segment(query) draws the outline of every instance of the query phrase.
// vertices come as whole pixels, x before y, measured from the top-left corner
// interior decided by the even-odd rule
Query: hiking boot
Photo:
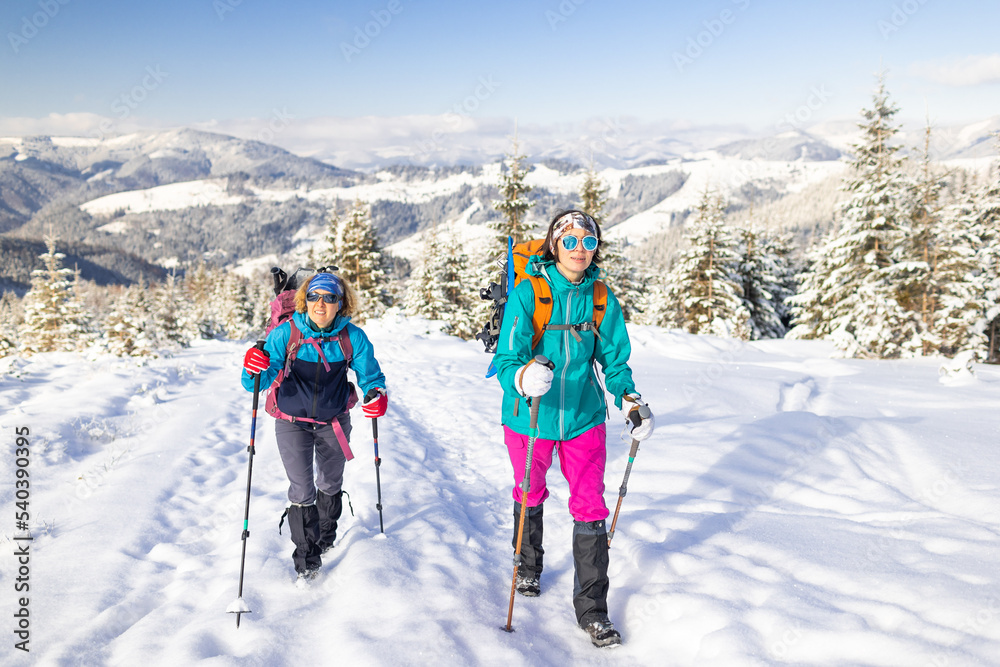
[[[602,616],[596,618],[582,627],[588,634],[593,644],[597,647],[605,647],[621,645],[622,642],[620,634],[606,616]]]
[[[519,594],[529,597],[536,597],[540,595],[540,586],[539,577],[532,575],[523,575],[519,573],[516,579],[516,589]]]
[[[309,569],[298,572],[295,584],[296,587],[301,589],[308,588],[318,577],[320,570],[318,569]]]

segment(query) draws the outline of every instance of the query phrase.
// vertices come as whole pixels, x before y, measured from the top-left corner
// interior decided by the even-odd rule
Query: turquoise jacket
[[[502,423],[518,433],[528,434],[530,422],[528,405],[515,386],[516,371],[539,353],[555,363],[553,385],[539,403],[538,437],[559,441],[569,440],[604,422],[607,416],[607,403],[595,373],[594,361],[602,369],[607,390],[615,399],[615,405],[620,409],[623,394],[636,392],[628,362],[631,348],[620,304],[612,292],[608,289],[607,306],[599,331],[600,339],[590,330],[577,332],[582,340],[577,341],[570,330],[546,330],[536,350],[531,351],[532,321],[535,299],[531,282],[523,279],[510,294],[506,306],[494,362],[503,392]],[[595,265],[588,267],[580,284],[571,284],[557,269],[554,262],[532,256],[526,270],[530,275],[542,275],[551,286],[554,299],[550,324],[578,324],[593,321],[593,285],[601,269]]]
[[[356,374],[361,396],[373,388],[386,388],[385,378],[375,357],[372,344],[362,329],[350,322],[350,318],[337,315],[331,326],[322,331],[317,329],[307,313],[295,312],[292,317],[303,336],[303,342],[297,353],[297,360],[314,364],[321,361],[314,347],[306,342],[309,338],[333,335],[343,330],[347,332],[353,348],[353,358],[350,367]],[[270,359],[269,368],[262,372],[260,386],[262,391],[270,386],[284,365],[287,347],[291,332],[291,323],[287,320],[268,334],[264,348]],[[321,346],[328,362],[332,364],[343,363],[345,359],[338,342],[326,341]],[[241,379],[242,386],[249,391],[253,390],[254,378],[243,368]]]

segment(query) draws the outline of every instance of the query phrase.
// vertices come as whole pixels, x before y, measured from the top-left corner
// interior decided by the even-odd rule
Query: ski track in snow
[[[56,354],[9,362],[0,381],[0,422],[6,435],[19,426],[31,427],[31,655],[3,647],[3,664],[82,665],[187,664],[232,665],[362,664],[831,665],[991,665],[1000,653],[1000,581],[994,563],[1000,530],[1000,467],[995,462],[1000,371],[977,366],[978,381],[962,388],[940,385],[935,361],[879,362],[831,359],[825,342],[766,341],[749,344],[632,326],[635,382],[656,413],[657,431],[637,453],[611,550],[609,607],[626,645],[598,652],[575,625],[571,603],[573,575],[567,489],[555,464],[550,472],[545,528],[546,565],[540,598],[515,600],[512,635],[504,632],[511,580],[512,476],[499,423],[500,386],[482,377],[489,360],[478,344],[442,336],[429,323],[389,317],[365,325],[389,380],[390,408],[378,425],[385,535],[380,535],[370,422],[356,411],[344,487],[349,494],[335,547],[324,559],[323,575],[306,591],[294,588],[287,527],[277,534],[288,486],[274,445],[273,420],[259,409],[243,599],[251,607],[238,628],[225,609],[237,596],[252,397],[237,382],[244,343],[208,342],[141,366],[129,360]],[[613,512],[628,456],[619,412],[611,407],[605,499]],[[13,520],[0,524],[6,555],[0,562],[0,586],[14,590]],[[0,609],[13,630],[14,595],[5,595]],[[1,484],[0,501],[14,510],[13,484]],[[15,458],[3,457],[0,474],[13,481]]]

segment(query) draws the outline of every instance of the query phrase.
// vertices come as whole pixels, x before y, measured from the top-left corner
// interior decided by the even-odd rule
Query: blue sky
[[[677,2],[586,0],[479,2],[396,0],[338,2],[251,0],[176,0],[172,2],[69,0],[6,0],[0,9],[4,39],[0,47],[0,132],[97,121],[95,117],[141,125],[188,125],[244,119],[438,115],[456,111],[473,119],[516,119],[521,123],[559,124],[613,116],[697,124],[738,124],[757,129],[773,128],[791,113],[807,123],[856,116],[870,100],[877,70],[886,68],[888,88],[905,116],[945,123],[980,120],[1000,114],[1000,3],[993,1],[890,0],[807,2],[740,0]]]

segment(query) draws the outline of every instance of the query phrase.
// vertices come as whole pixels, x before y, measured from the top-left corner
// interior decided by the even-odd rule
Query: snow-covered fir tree
[[[478,306],[478,292],[471,286],[475,284],[467,254],[463,252],[454,234],[445,229],[436,227],[428,230],[425,237],[422,256],[423,262],[415,271],[407,291],[405,306],[408,313],[445,323],[444,332],[467,340],[473,338],[480,328],[481,310]]]
[[[233,273],[226,273],[219,284],[219,294],[221,298],[219,305],[222,328],[227,339],[236,340],[255,338],[263,333],[269,312],[266,308],[269,303],[265,292],[266,286],[253,283],[243,276]]]
[[[898,147],[890,143],[898,131],[892,120],[899,109],[889,101],[883,80],[880,76],[872,108],[863,110],[862,140],[854,146],[854,155],[842,187],[851,196],[842,206],[840,228],[831,233],[811,255],[814,263],[802,277],[800,292],[789,300],[793,308],[796,326],[791,333],[794,338],[831,338],[847,356],[891,358],[918,353],[921,345],[917,320],[898,301],[898,288],[909,267],[898,263],[896,253],[907,235],[912,206],[909,195],[913,191],[902,170],[902,158],[897,155]]]
[[[118,294],[112,298],[111,311],[102,323],[101,345],[111,354],[122,357],[129,356],[135,357],[154,356],[154,344],[149,335],[151,315],[151,304],[147,296],[147,290],[142,284],[138,283],[131,286],[117,289]]]
[[[641,314],[643,306],[646,280],[641,264],[625,256],[626,241],[622,240],[613,240],[602,236],[601,261],[602,278],[618,299],[621,305],[625,322],[632,322]],[[591,165],[580,188],[579,195],[581,202],[580,209],[592,217],[599,225],[603,223],[603,209],[607,202],[608,187],[604,184]]]
[[[966,174],[962,173],[958,190],[951,203],[943,206],[934,229],[934,246],[930,262],[932,269],[933,309],[925,336],[929,349],[926,353],[939,352],[950,357],[964,350],[973,350],[985,360],[987,352],[987,339],[984,329],[985,320],[983,315],[986,309],[983,276],[978,269],[977,253],[982,245],[977,229],[978,206],[976,192],[966,184]]]
[[[711,334],[745,339],[749,338],[749,313],[742,303],[742,289],[738,275],[739,256],[734,238],[724,224],[725,201],[706,190],[696,209],[696,215],[685,226],[685,247],[679,255],[678,261],[668,276],[666,298],[670,305],[669,320],[658,324],[681,328],[690,333]]]
[[[315,247],[310,249],[311,256],[307,260],[307,264],[312,268],[319,268],[325,266],[337,266],[339,238],[343,221],[338,210],[334,208],[331,212],[327,224],[322,243],[317,251]]]
[[[742,302],[749,314],[749,325],[752,339],[782,338],[787,330],[783,319],[786,307],[784,301],[794,292],[789,264],[790,245],[786,237],[769,235],[756,225],[752,223],[738,231],[739,237],[739,255],[736,273],[742,289]]]
[[[618,299],[626,322],[632,322],[640,319],[644,307],[647,278],[641,263],[626,256],[624,251],[626,243],[622,240],[605,238],[602,242],[601,278]]]
[[[186,327],[185,336],[188,340],[200,339],[212,339],[223,335],[223,329],[220,322],[219,301],[216,297],[219,282],[222,276],[221,272],[200,262],[194,269],[187,274],[184,283],[184,290],[189,315],[183,320]]]
[[[190,339],[185,334],[187,312],[187,304],[183,298],[183,289],[172,272],[164,281],[153,289],[151,308],[152,333],[156,347],[163,348],[184,347],[190,343]]]
[[[39,256],[45,266],[32,272],[31,285],[23,300],[23,321],[18,331],[19,350],[25,355],[55,351],[71,351],[84,348],[90,341],[89,318],[74,290],[74,271],[61,265],[65,255],[56,251],[56,239],[52,236],[45,236],[46,252]]]
[[[16,354],[17,329],[23,319],[21,301],[13,291],[5,291],[0,297],[0,358]]]
[[[441,260],[442,251],[439,241],[439,230],[436,226],[427,229],[424,233],[420,264],[414,269],[409,281],[404,303],[404,309],[407,314],[433,320],[442,320],[448,305],[441,290],[437,275]]]
[[[603,225],[603,210],[608,201],[607,196],[609,189],[600,178],[592,165],[586,174],[580,189],[581,209],[593,218],[599,224]]]
[[[986,358],[992,362],[1000,361],[1000,161],[993,165],[985,185],[977,195],[976,215],[974,223],[975,231],[981,242],[977,258],[978,270],[983,289],[982,298],[983,307],[982,318],[982,330],[988,340]],[[1000,133],[996,133],[997,151],[1000,154]]]
[[[507,238],[512,237],[515,245],[530,238],[535,225],[527,220],[527,212],[535,204],[526,197],[532,188],[524,182],[529,169],[525,164],[526,157],[519,152],[518,140],[516,135],[513,140],[512,152],[506,156],[501,167],[500,179],[498,186],[502,199],[492,201],[494,209],[501,214],[500,218],[493,220],[489,223],[494,232],[494,238],[487,254],[492,258],[507,251]]]
[[[897,298],[901,306],[912,314],[918,325],[919,353],[925,355],[934,353],[939,350],[941,343],[936,316],[940,306],[941,290],[939,263],[942,254],[948,253],[950,249],[942,237],[945,232],[942,211],[941,194],[945,183],[931,162],[930,151],[931,129],[929,123],[925,130],[923,150],[917,175],[911,186],[910,200],[912,204],[909,226],[906,233],[894,250],[895,273],[897,284]]]
[[[336,238],[337,256],[334,263],[339,267],[339,274],[354,287],[358,298],[358,310],[354,318],[355,322],[362,323],[368,318],[381,316],[389,304],[385,281],[382,256],[375,230],[371,220],[370,207],[360,200],[356,200],[350,212],[340,224]]]

